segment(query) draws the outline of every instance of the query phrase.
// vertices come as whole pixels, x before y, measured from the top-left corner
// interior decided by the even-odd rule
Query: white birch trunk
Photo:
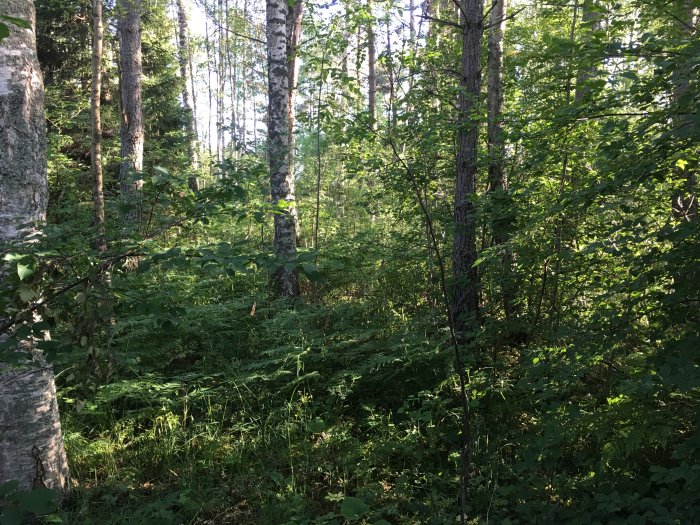
[[[285,262],[294,258],[296,254],[296,218],[294,180],[293,175],[289,170],[290,163],[289,108],[289,64],[287,54],[287,16],[288,6],[286,0],[267,0],[268,90],[268,149],[271,183],[271,195],[273,207],[282,201],[290,203],[285,212],[274,214],[274,247],[276,255]],[[295,297],[299,295],[299,289],[297,272],[283,264],[278,271],[276,277],[278,290],[281,295],[288,297]]]
[[[32,31],[11,26],[9,37],[0,44],[0,245],[21,235],[20,224],[44,219],[47,205],[46,148],[43,83],[36,54],[35,36]],[[21,489],[45,487],[64,491],[68,490],[68,468],[62,439],[53,372],[38,352],[30,350],[30,342],[20,344],[25,355],[24,363],[11,367],[0,364],[0,484],[10,480],[19,480]],[[35,27],[34,7],[32,0],[3,0],[1,14],[27,20]]]

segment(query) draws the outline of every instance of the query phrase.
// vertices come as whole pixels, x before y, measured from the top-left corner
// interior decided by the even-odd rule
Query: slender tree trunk
[[[372,1],[368,0],[367,7],[369,14],[369,19],[367,23],[368,61],[368,110],[370,118],[370,124],[374,127],[376,116],[376,91],[377,87],[376,80],[376,40],[374,24],[375,22],[372,13]]]
[[[280,294],[287,297],[295,297],[299,295],[298,275],[296,271],[288,268],[285,263],[296,257],[296,232],[297,228],[293,174],[289,170],[290,163],[289,114],[289,72],[287,26],[287,0],[267,0],[268,100],[268,153],[270,169],[272,206],[276,206],[283,202],[289,203],[284,212],[274,214],[274,249],[282,265],[276,273],[277,288]]]
[[[120,187],[123,199],[132,205],[133,209],[128,218],[138,220],[140,216],[138,202],[138,190],[140,186],[129,180],[129,173],[133,171],[142,171],[145,132],[143,123],[141,78],[142,74],[141,32],[140,22],[141,0],[118,0],[119,15],[118,25],[120,48],[120,78],[122,109],[121,126],[121,148]]]
[[[502,206],[506,206],[505,193],[508,189],[508,180],[504,169],[505,145],[501,121],[503,112],[504,100],[503,67],[503,44],[506,27],[507,0],[492,0],[490,28],[488,40],[488,101],[488,134],[489,166],[488,189]],[[509,224],[503,223],[502,219],[497,219],[492,224],[494,245],[503,246],[501,259],[504,273],[501,287],[505,317],[509,320],[516,316],[515,307],[515,284],[513,278],[513,258],[509,248],[505,245],[510,237]],[[506,209],[497,214],[501,217]]]
[[[226,24],[224,19],[223,1],[219,0],[217,13],[218,27],[218,52],[217,75],[218,84],[216,100],[217,104],[217,114],[216,118],[217,126],[217,158],[219,163],[223,163],[225,156],[225,90],[226,72],[225,65],[228,34],[225,30]]]
[[[102,148],[101,106],[102,86],[102,65],[104,34],[102,8],[102,0],[93,0],[93,34],[91,112],[92,120],[92,146],[91,157],[93,177],[93,198],[95,209],[96,247],[99,252],[104,252],[107,248],[105,233],[105,215],[103,185]]]
[[[696,219],[698,214],[697,189],[697,175],[691,164],[678,172],[679,177],[684,179],[683,188],[672,197],[672,212],[675,219],[690,221]],[[697,35],[697,8],[693,7],[694,2],[690,0],[676,0],[676,8],[680,14],[678,22],[678,30],[687,33],[689,38]],[[674,73],[674,83],[673,98],[675,103],[679,103],[686,95],[690,87],[691,74],[688,70],[676,69]],[[675,119],[675,126],[679,127],[688,124],[689,120],[688,115],[678,115]]]
[[[345,46],[341,60],[341,68],[345,77],[349,77],[349,61],[350,47],[351,37],[350,24],[349,20],[351,15],[349,6],[346,4],[344,8],[345,12],[345,18],[343,24],[343,41],[345,42]]]
[[[316,196],[313,237],[313,246],[314,250],[318,250],[318,237],[320,221],[320,201],[321,191],[322,169],[321,134],[321,109],[324,81],[326,53],[326,48],[324,48],[321,63],[318,85],[316,111],[316,153],[317,157]]]
[[[503,42],[506,25],[507,0],[493,0],[491,11],[490,29],[488,39],[488,61],[487,65],[488,73],[487,87],[488,95],[488,128],[487,135],[489,154],[489,189],[493,191],[502,190],[508,186],[504,170],[503,162],[505,154],[505,146],[502,134],[501,116],[503,112],[504,98],[503,75]],[[498,233],[494,232],[494,237],[501,236],[503,232],[499,231]],[[496,238],[496,243],[500,244],[502,240]]]
[[[389,91],[387,109],[387,120],[389,131],[395,129],[397,117],[396,104],[396,84],[393,61],[391,35],[391,15],[390,8],[387,6],[386,19],[386,26],[387,36],[386,45],[386,69],[389,85]]]
[[[602,17],[600,12],[596,10],[592,0],[584,0],[582,7],[582,11],[581,20],[583,27],[587,29],[586,41],[590,42],[593,34],[601,29],[602,25]],[[583,70],[576,79],[576,86],[574,99],[577,104],[584,102],[590,95],[590,88],[587,81],[595,78],[599,72],[597,66],[593,66]]]
[[[415,5],[414,0],[409,0],[409,31],[411,46],[414,49],[416,44],[415,37],[416,39],[415,15]]]
[[[455,228],[452,258],[454,281],[452,312],[460,332],[473,330],[478,320],[478,276],[475,264],[477,259],[476,238],[476,219],[473,199],[476,189],[478,133],[478,120],[474,114],[478,107],[481,82],[481,44],[483,32],[483,0],[461,0],[462,48],[457,147],[456,178],[454,210],[454,218]]]
[[[245,45],[243,47],[241,73],[243,79],[241,83],[241,92],[242,110],[240,116],[241,125],[240,128],[241,146],[243,155],[247,152],[247,110],[248,89],[249,79],[246,75],[249,67],[249,46]],[[243,5],[243,13],[244,27],[248,28],[248,0],[244,0]],[[251,78],[253,74],[251,67]]]
[[[212,69],[213,54],[211,50],[211,36],[209,31],[208,14],[205,14],[205,47],[207,59],[207,79],[208,101],[207,137],[207,149],[211,163],[213,153],[212,144],[213,137],[212,128],[213,106]]]
[[[195,114],[193,107],[193,102],[194,96],[190,80],[191,60],[191,55],[189,43],[188,14],[188,7],[187,0],[176,0],[178,23],[178,54],[180,73],[182,81],[182,90],[183,104],[186,115],[186,132],[188,140],[186,147],[191,166],[194,170],[198,170],[198,159],[197,136]],[[187,180],[190,187],[195,190],[197,189],[196,176],[192,176]]]
[[[34,7],[32,0],[3,0],[2,14],[28,21],[33,30],[23,29],[10,25],[10,35],[0,45],[0,246],[30,231],[24,224],[45,219],[48,194],[46,172],[46,137],[44,115],[44,88],[36,52]],[[11,480],[18,480],[20,489],[47,487],[63,492],[69,490],[68,468],[61,431],[53,371],[30,341],[23,341],[19,346],[21,363],[11,369],[0,363],[0,485]],[[4,275],[0,267],[0,281]]]
[[[228,53],[229,61],[230,85],[231,95],[231,156],[237,160],[239,156],[240,142],[239,112],[240,106],[240,100],[238,86],[239,64],[240,60],[234,60],[234,56],[242,56],[236,36],[232,35],[229,39],[229,49]],[[234,8],[234,15],[237,19],[239,13],[238,0],[235,1]],[[227,28],[230,23],[229,5],[227,0],[226,4],[227,8]]]
[[[552,273],[552,290],[549,310],[550,318],[558,318],[560,307],[560,277],[562,273],[562,257],[564,229],[566,218],[562,212],[556,219],[554,237],[554,250],[555,258]],[[562,166],[559,184],[559,195],[562,195],[566,187],[569,167],[570,153],[568,130],[564,136]],[[569,56],[567,60],[567,66],[565,88],[565,102],[567,108],[571,105],[572,85],[573,72],[572,68],[573,56]],[[572,19],[569,31],[569,40],[573,50],[577,25],[580,12],[580,5],[579,0],[574,0]],[[553,319],[552,324],[557,324]],[[537,318],[539,316],[539,307]]]
[[[289,171],[293,176],[294,170],[295,136],[294,132],[296,116],[296,99],[299,69],[299,62],[298,58],[302,27],[303,5],[303,0],[295,0],[289,7],[287,15],[287,54],[289,63],[288,70],[289,79],[288,84],[289,95],[288,108],[289,144],[290,151],[289,160]]]

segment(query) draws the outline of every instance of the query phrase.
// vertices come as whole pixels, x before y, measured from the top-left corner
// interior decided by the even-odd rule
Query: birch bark
[[[273,206],[278,206],[283,200],[288,205],[284,212],[274,214],[274,250],[282,264],[276,274],[276,282],[279,294],[288,297],[295,297],[299,295],[298,273],[287,265],[296,255],[296,219],[294,179],[289,169],[290,163],[289,102],[289,72],[287,26],[288,6],[286,0],[267,0],[268,101],[268,152],[271,182],[271,197]]]
[[[32,31],[10,26],[11,35],[0,44],[0,246],[24,233],[20,225],[45,219],[48,193],[46,175],[46,140],[44,116],[44,88],[36,53],[35,35]],[[25,341],[19,345],[23,353],[21,365],[11,367],[0,364],[0,484],[10,480],[19,480],[21,488],[47,487],[64,492],[68,490],[68,469],[61,431],[53,371],[38,351],[32,348],[31,342]],[[1,14],[29,21],[35,28],[35,14],[32,0],[3,0]],[[0,281],[4,277],[0,267]]]

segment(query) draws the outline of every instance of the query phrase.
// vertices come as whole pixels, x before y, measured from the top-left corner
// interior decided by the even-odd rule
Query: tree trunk
[[[488,189],[496,198],[494,203],[505,207],[509,204],[505,198],[508,184],[504,168],[505,146],[501,122],[504,102],[503,65],[503,43],[506,26],[507,0],[493,0],[488,41],[488,91],[488,124],[487,137],[489,156],[489,166]],[[501,288],[505,316],[507,320],[513,319],[515,312],[514,300],[515,296],[512,267],[514,262],[508,246],[503,246],[501,259],[504,272]],[[509,221],[502,219],[508,210],[497,208],[497,218],[492,222],[493,243],[498,246],[505,245],[510,237]]]
[[[369,14],[369,19],[367,23],[368,59],[368,109],[371,127],[374,127],[376,116],[376,92],[377,88],[376,79],[376,41],[374,25],[374,20],[372,16],[372,1],[368,0],[367,7]]]
[[[243,80],[241,83],[241,94],[242,110],[239,116],[241,124],[240,129],[241,152],[243,154],[247,153],[247,146],[248,142],[247,137],[247,113],[248,83],[247,73],[249,58],[248,53],[251,46],[245,45],[243,47],[242,56],[241,73]],[[248,28],[248,0],[244,0],[243,5],[243,13],[244,27]],[[254,73],[252,72],[253,68],[251,68],[251,78]]]
[[[128,174],[132,171],[143,171],[143,155],[145,134],[143,120],[141,79],[142,71],[141,36],[140,18],[141,0],[118,0],[119,15],[118,26],[120,49],[120,80],[122,107],[121,130],[121,148],[120,187],[124,200],[133,205],[133,210],[129,215],[130,219],[139,220],[137,189],[141,186],[129,181]]]
[[[684,180],[683,188],[672,197],[672,212],[675,219],[690,221],[697,217],[698,208],[697,195],[697,175],[691,164],[677,174]],[[678,31],[686,32],[689,39],[697,35],[697,9],[693,7],[693,0],[676,0],[676,7],[680,15],[678,19]],[[675,103],[680,104],[690,88],[690,73],[688,69],[677,68],[674,72],[673,79],[674,83],[673,98]],[[678,115],[675,119],[674,125],[678,128],[689,123],[688,115]],[[691,112],[694,106],[690,105],[687,112]]]
[[[33,2],[29,0],[3,0],[3,14],[29,21],[32,26],[32,31],[10,25],[10,36],[0,44],[0,244],[23,234],[21,224],[45,219],[48,194],[46,174],[46,140],[44,116],[44,88],[37,58],[34,32],[35,18]],[[17,367],[10,368],[0,363],[0,485],[10,480],[19,480],[22,490],[43,486],[64,492],[69,489],[68,470],[61,431],[53,372],[38,351],[31,351],[31,343],[26,341],[20,344],[27,359]]]
[[[102,77],[101,79],[104,35],[102,8],[102,0],[93,0],[93,38],[92,61],[92,82],[91,105],[92,129],[92,144],[91,159],[93,175],[93,198],[95,209],[96,247],[99,252],[104,252],[107,248],[105,233],[105,215],[103,185],[101,108]]]
[[[289,160],[289,167],[290,177],[293,177],[294,172],[295,144],[295,138],[294,131],[296,115],[296,99],[299,68],[298,54],[302,28],[303,0],[295,0],[293,4],[288,8],[287,19],[287,54],[289,63],[288,70],[289,79],[288,82],[288,112],[289,146],[290,151]],[[301,232],[297,231],[297,235]]]
[[[206,141],[210,167],[213,154],[212,145],[213,136],[212,129],[213,105],[212,72],[212,66],[213,54],[211,48],[211,35],[209,31],[209,23],[208,25],[209,16],[205,13],[205,46],[207,61],[207,81],[208,101],[207,124]]]
[[[593,34],[601,29],[602,23],[601,13],[597,11],[592,0],[585,0],[582,7],[582,15],[581,20],[583,27],[587,29],[586,40],[590,41]],[[575,95],[574,99],[577,104],[584,102],[590,95],[590,88],[587,81],[595,78],[598,73],[598,68],[593,66],[583,70],[577,78],[576,83]]]
[[[216,99],[217,105],[217,114],[216,118],[217,126],[217,159],[219,163],[223,163],[225,156],[225,83],[226,71],[225,66],[227,42],[228,35],[224,29],[226,23],[224,19],[223,8],[223,1],[219,0],[217,14],[217,23],[219,27],[217,40],[218,46],[217,78],[218,82],[217,95]]]
[[[477,259],[476,238],[476,220],[473,199],[476,188],[478,132],[478,120],[474,114],[478,106],[481,81],[481,44],[483,32],[483,0],[461,0],[462,47],[461,74],[459,101],[459,109],[454,216],[455,229],[452,259],[454,279],[452,310],[455,322],[461,333],[475,328],[478,317],[477,269],[474,265]]]
[[[508,187],[504,171],[503,162],[505,151],[505,145],[503,140],[501,120],[504,102],[503,73],[503,42],[506,24],[505,20],[507,5],[507,0],[493,0],[491,14],[490,29],[488,39],[488,84],[487,88],[488,96],[488,128],[487,135],[489,154],[489,189],[493,191],[502,190]],[[500,236],[503,232],[494,232],[494,237]],[[500,244],[503,240],[495,239],[496,244]]]
[[[287,0],[267,0],[268,99],[268,153],[270,169],[272,206],[276,206],[284,202],[288,203],[288,207],[281,213],[274,213],[274,249],[282,265],[276,273],[277,288],[280,294],[287,297],[295,297],[299,295],[298,275],[296,271],[287,267],[286,263],[294,259],[296,252],[296,217],[294,183],[293,175],[289,170],[290,161],[288,109],[289,97],[289,64],[287,54]]]
[[[198,159],[197,136],[195,113],[193,107],[194,95],[190,81],[191,59],[189,44],[188,16],[187,15],[188,9],[187,0],[177,0],[178,32],[178,54],[180,73],[182,81],[182,90],[183,104],[186,115],[186,132],[188,141],[186,145],[187,151],[191,166],[194,170],[198,170]],[[188,183],[192,189],[197,190],[196,177],[189,177]]]

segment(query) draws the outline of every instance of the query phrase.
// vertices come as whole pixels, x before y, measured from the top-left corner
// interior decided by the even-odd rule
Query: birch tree
[[[289,74],[287,26],[288,6],[286,0],[266,0],[268,68],[268,152],[271,183],[271,196],[273,206],[284,205],[285,210],[274,214],[274,250],[282,264],[276,274],[277,287],[280,294],[287,297],[299,296],[298,274],[284,263],[296,256],[296,233],[297,227],[295,203],[294,178],[289,169],[290,164],[289,103]]]
[[[11,26],[9,37],[0,43],[0,246],[27,233],[24,224],[45,219],[47,203],[46,142],[44,115],[44,88],[36,53],[34,8],[32,0],[3,0],[0,14],[30,22],[32,30]],[[0,485],[9,480],[19,480],[21,489],[45,487],[63,491],[68,489],[68,470],[58,411],[53,371],[29,340],[19,344],[20,362],[18,366],[0,365]],[[4,277],[0,267],[0,281]]]

